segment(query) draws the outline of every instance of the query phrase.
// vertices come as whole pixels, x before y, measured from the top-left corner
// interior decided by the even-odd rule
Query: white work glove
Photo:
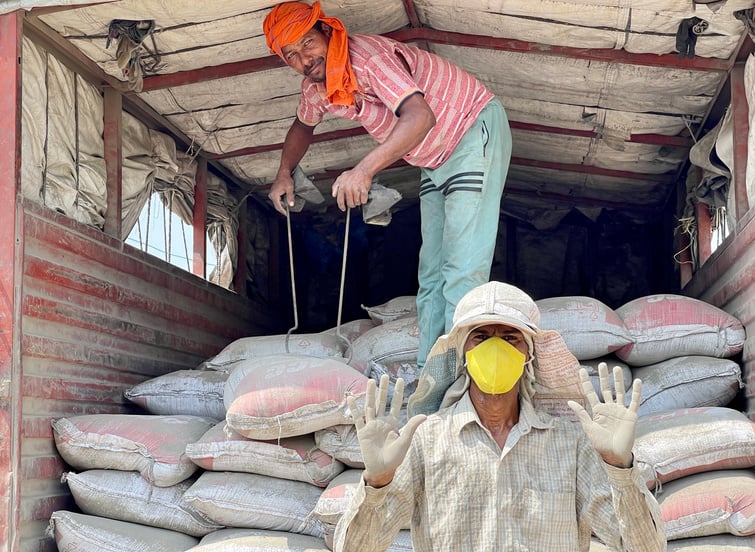
[[[600,402],[587,372],[583,367],[579,372],[584,394],[591,407],[592,419],[581,405],[573,401],[567,402],[578,418],[586,434],[596,450],[607,464],[622,468],[632,467],[632,449],[635,439],[642,384],[640,379],[633,380],[632,395],[629,407],[625,407],[625,390],[621,366],[615,366],[613,370],[614,384],[616,392],[615,399],[611,388],[607,365],[601,362],[598,367],[600,386],[604,402]]]
[[[356,428],[365,467],[363,477],[366,484],[378,488],[390,484],[396,470],[405,457],[416,429],[426,419],[426,415],[417,415],[411,418],[399,434],[398,427],[399,412],[403,403],[404,381],[400,377],[396,382],[390,412],[386,414],[389,380],[388,374],[381,377],[378,391],[374,380],[368,380],[364,411],[359,409],[353,396],[346,399],[352,414]]]

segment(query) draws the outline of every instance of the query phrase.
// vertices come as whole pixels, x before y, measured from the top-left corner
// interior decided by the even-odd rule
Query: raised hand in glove
[[[607,464],[622,468],[632,467],[632,449],[635,439],[642,384],[638,378],[633,381],[630,405],[625,407],[625,391],[621,366],[616,366],[613,370],[614,385],[616,390],[615,399],[611,387],[606,363],[599,363],[600,388],[603,396],[603,402],[600,401],[585,369],[580,369],[580,377],[584,394],[591,407],[592,418],[582,406],[572,400],[568,403],[577,416],[593,446]]]
[[[377,488],[387,485],[392,481],[394,474],[406,455],[417,427],[426,419],[426,415],[417,415],[411,418],[399,433],[398,425],[399,413],[403,402],[404,382],[400,377],[396,383],[390,411],[386,413],[389,379],[388,375],[382,375],[377,392],[375,380],[369,380],[365,400],[364,411],[359,409],[353,396],[346,399],[354,419],[364,463],[363,479],[367,485]]]

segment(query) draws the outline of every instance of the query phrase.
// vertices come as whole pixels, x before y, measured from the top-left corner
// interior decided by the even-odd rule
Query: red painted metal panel
[[[35,551],[56,549],[50,539],[44,537],[44,523],[56,509],[71,507],[71,497],[59,481],[61,473],[68,469],[54,450],[50,422],[53,418],[82,414],[144,412],[124,399],[123,391],[151,377],[181,369],[193,368],[235,338],[260,332],[267,325],[254,323],[255,316],[271,321],[270,313],[258,312],[258,305],[150,256],[121,245],[118,240],[27,201],[25,211],[24,291],[22,305],[24,333],[18,346],[24,361],[24,375],[20,383],[24,407],[22,452],[19,472],[23,479],[19,520],[20,540]]]
[[[20,482],[18,477],[20,457],[20,399],[18,393],[21,367],[18,361],[18,333],[20,329],[20,319],[17,306],[19,289],[18,248],[23,242],[23,235],[17,232],[17,218],[21,216],[17,196],[20,185],[21,141],[21,65],[22,13],[18,11],[0,15],[0,74],[3,80],[3,92],[0,96],[0,203],[3,207],[3,215],[0,219],[0,433],[4,442],[0,449],[0,544],[0,550],[15,550],[18,543],[19,504]]]
[[[213,311],[208,311],[201,302],[178,296],[176,291],[162,293],[162,299],[148,294],[146,290],[134,290],[122,287],[93,275],[83,274],[74,269],[31,256],[27,256],[25,272],[40,288],[50,288],[49,292],[42,289],[45,294],[66,294],[73,305],[26,298],[24,302],[25,314],[33,314],[36,310],[38,315],[82,328],[98,329],[115,336],[127,336],[133,341],[145,344],[171,345],[182,351],[205,354],[231,339],[240,337],[240,329],[230,328],[221,321],[212,318]],[[171,339],[164,337],[172,334],[178,338]],[[135,322],[141,319],[146,321],[142,324]]]
[[[122,277],[149,284],[149,289],[154,290],[155,300],[166,304],[164,297],[166,292],[179,292],[183,296],[199,303],[207,309],[193,309],[197,313],[223,312],[222,318],[233,316],[244,321],[238,326],[251,335],[265,333],[275,329],[279,330],[279,324],[262,305],[251,305],[239,300],[236,295],[211,284],[154,257],[130,247],[124,247],[122,253],[115,241],[101,232],[84,226],[60,214],[24,201],[24,211],[37,216],[27,216],[25,231],[30,238],[47,244],[47,249],[65,257],[72,254],[76,262],[66,262],[63,266],[75,266],[84,272],[84,264],[92,260],[100,273],[104,268],[115,270]],[[116,289],[110,281],[97,283],[110,293],[115,293]],[[226,328],[230,335],[219,334],[223,337],[238,336],[241,329]],[[54,275],[48,275],[48,279],[53,279]],[[84,278],[82,283],[90,281]]]
[[[752,311],[755,300],[755,216],[746,216],[744,220],[738,222],[734,231],[695,274],[692,280],[684,289],[685,294],[702,299],[725,310],[738,317],[745,326],[747,338],[742,359],[743,378],[746,384],[745,395],[748,399],[747,410],[748,416],[755,421],[755,336],[755,316]]]

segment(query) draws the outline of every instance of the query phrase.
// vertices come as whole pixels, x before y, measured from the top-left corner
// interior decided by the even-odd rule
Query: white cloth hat
[[[459,302],[454,312],[452,333],[465,327],[482,325],[487,323],[502,324],[514,327],[525,333],[533,336],[537,334],[540,315],[537,305],[528,295],[518,288],[509,284],[493,281],[479,286],[467,293]]]

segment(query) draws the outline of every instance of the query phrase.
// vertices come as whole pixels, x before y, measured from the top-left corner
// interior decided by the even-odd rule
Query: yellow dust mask
[[[488,394],[502,394],[511,390],[517,383],[524,371],[526,356],[505,340],[499,337],[490,337],[466,353],[467,369],[472,379],[482,392]]]

